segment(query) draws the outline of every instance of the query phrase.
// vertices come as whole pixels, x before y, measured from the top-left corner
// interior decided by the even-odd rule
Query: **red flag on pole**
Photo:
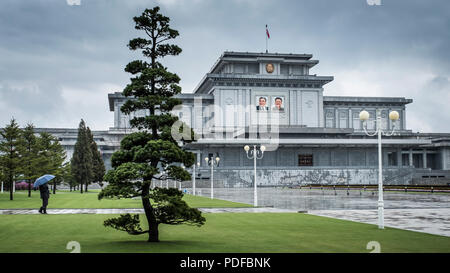
[[[270,35],[266,24],[266,34],[269,39],[270,39]]]

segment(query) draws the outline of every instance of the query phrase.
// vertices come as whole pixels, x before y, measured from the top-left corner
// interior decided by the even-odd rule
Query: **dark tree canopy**
[[[23,139],[24,149],[22,149],[22,161],[24,165],[22,171],[24,175],[24,179],[28,181],[28,196],[31,197],[31,189],[33,185],[34,180],[40,176],[38,176],[39,170],[39,148],[37,138],[35,135],[34,126],[33,124],[27,124],[27,126],[23,129],[22,133]]]
[[[41,176],[45,174],[52,174],[56,177],[50,182],[53,184],[53,193],[56,194],[56,185],[61,183],[63,178],[63,163],[66,158],[66,154],[58,139],[52,135],[46,132],[42,132],[37,139],[38,151],[38,157],[37,161],[39,166],[35,173],[37,177]]]
[[[13,118],[10,123],[1,131],[0,146],[0,181],[7,181],[7,185],[10,190],[10,199],[13,200],[14,182],[25,179],[28,183],[28,196],[31,197],[31,188],[36,178],[46,174],[52,174],[56,176],[52,181],[54,192],[56,191],[56,184],[62,182],[63,178],[63,163],[66,157],[66,153],[57,138],[46,132],[42,132],[37,136],[33,124],[28,124],[24,129],[20,129],[16,122]]]
[[[0,144],[0,164],[2,168],[3,175],[8,184],[10,191],[10,200],[13,200],[13,184],[21,173],[21,156],[23,149],[23,140],[21,130],[18,125],[14,118],[13,118],[7,126],[0,133],[3,139],[3,140]]]
[[[83,184],[86,191],[88,185],[92,180],[94,176],[93,167],[93,163],[91,147],[89,139],[87,133],[87,129],[84,120],[81,120],[78,130],[78,135],[76,143],[74,149],[74,153],[71,160],[71,170],[73,178],[80,184],[80,192],[83,193]]]
[[[112,198],[117,197],[122,198],[141,197],[148,224],[150,230],[143,231],[139,224],[139,216],[123,215],[118,218],[105,221],[105,225],[134,234],[148,233],[149,237],[148,241],[159,242],[158,231],[158,224],[186,224],[202,225],[205,220],[198,209],[190,208],[182,199],[183,194],[175,189],[163,189],[151,187],[152,182],[169,179],[181,181],[190,179],[190,175],[182,166],[189,167],[194,163],[194,154],[184,149],[171,135],[171,127],[179,119],[171,113],[175,106],[181,104],[181,100],[172,97],[181,92],[181,88],[178,84],[180,79],[176,74],[168,71],[159,60],[167,56],[175,56],[181,53],[181,49],[176,45],[165,43],[169,40],[175,38],[180,34],[169,26],[169,18],[159,13],[159,7],[144,10],[141,16],[133,18],[135,22],[135,28],[144,32],[146,38],[137,38],[130,40],[128,47],[132,50],[140,50],[150,61],[135,60],[126,65],[125,70],[132,75],[130,82],[123,90],[123,95],[129,98],[120,109],[124,114],[131,114],[143,110],[147,115],[134,117],[130,122],[131,126],[139,130],[123,138],[120,150],[114,153],[111,159],[113,170],[108,171],[104,178],[109,184],[99,195],[99,199],[107,197]]]
[[[92,133],[89,127],[87,127],[87,131],[86,131],[90,145],[91,153],[92,153],[93,171],[93,175],[91,183],[92,182],[97,182],[101,184],[106,171],[102,157],[102,156],[95,141]]]

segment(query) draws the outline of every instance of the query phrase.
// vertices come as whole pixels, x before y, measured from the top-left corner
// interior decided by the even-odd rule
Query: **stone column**
[[[352,110],[353,109],[349,108],[348,113],[348,124],[347,128],[353,128],[353,117]]]
[[[388,159],[388,151],[386,148],[383,152],[382,150],[382,154],[383,158],[382,157],[383,162],[382,162],[383,164],[381,165],[386,166],[390,165],[389,164]]]
[[[335,108],[335,115],[334,122],[335,120],[334,127],[335,128],[340,128],[339,119],[339,115],[338,108]]]
[[[413,157],[412,150],[410,147],[409,152],[409,165],[412,166],[413,166]]]
[[[402,163],[402,150],[401,148],[397,148],[397,166],[399,167],[403,166]]]
[[[427,156],[426,149],[423,149],[423,154],[422,152],[423,160],[423,168],[427,168]]]

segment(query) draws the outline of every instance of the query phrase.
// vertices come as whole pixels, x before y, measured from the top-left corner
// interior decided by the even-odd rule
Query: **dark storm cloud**
[[[171,18],[172,26],[180,31],[180,37],[174,41],[184,49],[179,57],[167,57],[163,62],[173,71],[180,75],[183,92],[191,92],[224,50],[261,52],[265,51],[265,25],[268,24],[270,33],[269,48],[270,52],[312,53],[321,63],[310,72],[314,74],[335,76],[335,81],[325,87],[325,95],[402,96],[414,99],[414,103],[408,106],[408,125],[415,130],[450,131],[450,122],[442,123],[432,118],[431,109],[443,112],[447,121],[450,114],[439,98],[448,91],[450,48],[449,28],[450,4],[445,0],[422,1],[418,0],[381,0],[383,6],[368,6],[365,0],[315,1],[291,1],[245,0],[223,1],[194,0],[190,1],[174,0],[155,1],[81,0],[81,6],[68,6],[65,0],[48,0],[28,1],[8,0],[2,2],[0,13],[0,99],[0,123],[4,125],[13,114],[24,122],[31,120],[38,126],[75,127],[82,116],[96,129],[106,129],[112,125],[113,115],[108,112],[106,93],[120,91],[127,84],[129,75],[122,71],[127,62],[141,56],[126,49],[128,40],[139,35],[133,25],[132,17],[141,13],[144,8],[160,5],[163,13]],[[37,114],[32,104],[36,100],[48,107],[48,113],[65,118],[53,119],[43,114]],[[24,109],[18,105],[28,105]]]

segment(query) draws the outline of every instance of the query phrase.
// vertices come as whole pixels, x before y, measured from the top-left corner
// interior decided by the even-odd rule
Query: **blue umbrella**
[[[53,175],[47,174],[45,175],[44,175],[36,179],[36,181],[34,183],[34,187],[36,188],[46,183],[56,177]]]

